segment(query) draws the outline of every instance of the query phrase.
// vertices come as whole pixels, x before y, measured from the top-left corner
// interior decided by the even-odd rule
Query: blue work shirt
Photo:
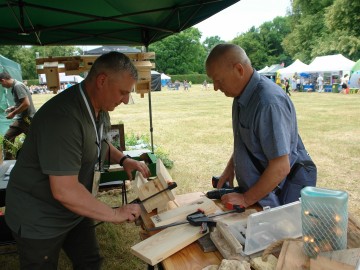
[[[253,163],[245,147],[258,159],[263,168],[267,168],[269,160],[285,155],[289,155],[291,167],[295,163],[297,156],[298,132],[296,114],[293,103],[280,86],[277,85],[269,79],[254,70],[253,75],[242,93],[239,97],[234,98],[232,111],[234,142],[234,151],[233,156],[236,178],[241,191],[245,192],[258,181],[260,174],[256,167]],[[280,205],[278,197],[272,192],[258,202],[263,206],[275,207]],[[279,186],[283,186],[283,181]]]

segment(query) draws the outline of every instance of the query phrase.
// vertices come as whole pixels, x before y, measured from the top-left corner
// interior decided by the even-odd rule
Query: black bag
[[[310,156],[306,150],[300,136],[298,136],[299,143],[298,144],[298,157],[296,161],[291,168],[291,169],[282,186],[278,186],[272,191],[278,196],[281,205],[287,204],[296,201],[300,198],[301,194],[301,189],[307,186],[316,186],[317,176],[317,170],[316,166],[312,160]],[[246,146],[245,147],[250,158],[261,175],[265,169],[258,159],[250,152]]]

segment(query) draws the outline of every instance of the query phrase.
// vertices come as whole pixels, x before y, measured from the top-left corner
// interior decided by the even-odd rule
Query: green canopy
[[[0,30],[1,36],[0,45],[109,45],[113,44],[142,45],[146,46],[163,38],[186,29],[202,21],[239,1],[239,0],[134,0],[127,1],[113,0],[90,0],[86,1],[66,0],[0,0]]]
[[[352,68],[351,71],[351,73],[355,73],[353,72],[360,70],[360,59],[359,59]]]

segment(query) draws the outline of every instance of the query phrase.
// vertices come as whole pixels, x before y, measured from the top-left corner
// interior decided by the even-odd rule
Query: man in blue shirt
[[[207,76],[212,77],[215,91],[220,90],[227,96],[234,98],[232,112],[234,144],[234,149],[225,169],[222,174],[218,183],[218,188],[222,187],[225,182],[229,182],[232,187],[235,175],[239,186],[239,193],[232,193],[222,196],[222,202],[239,205],[246,207],[258,202],[260,205],[273,207],[299,199],[301,187],[308,184],[285,185],[286,179],[290,171],[302,152],[306,152],[298,133],[296,114],[294,105],[284,91],[276,84],[254,70],[248,57],[243,49],[236,45],[230,44],[218,44],[210,53],[206,61]],[[293,198],[286,198],[289,189],[295,192]]]

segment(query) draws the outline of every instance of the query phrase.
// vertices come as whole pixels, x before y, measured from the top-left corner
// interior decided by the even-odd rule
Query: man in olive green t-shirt
[[[3,87],[7,88],[11,88],[11,92],[14,99],[15,105],[10,107],[5,110],[7,119],[14,119],[14,121],[9,127],[4,137],[8,142],[14,143],[16,137],[22,133],[27,134],[30,126],[31,120],[35,113],[35,108],[33,104],[31,93],[25,84],[16,80],[12,78],[10,74],[6,72],[0,72],[0,82]],[[6,142],[4,145],[5,159],[14,159],[15,157],[7,149]]]
[[[116,52],[110,52],[99,57],[94,63],[87,77],[82,83],[69,88],[51,99],[40,108],[34,117],[30,131],[26,138],[16,163],[11,173],[6,195],[6,221],[17,242],[21,269],[57,269],[58,258],[61,247],[71,260],[75,269],[100,269],[101,262],[92,219],[118,224],[127,221],[133,221],[140,216],[140,205],[133,204],[114,209],[93,197],[91,193],[93,183],[94,169],[99,161],[110,155],[110,163],[120,163],[131,178],[132,170],[138,170],[145,178],[150,175],[148,168],[145,164],[129,158],[110,144],[103,143],[103,138],[110,126],[108,112],[113,110],[122,103],[128,104],[130,93],[137,79],[137,72],[130,59],[123,54]],[[105,145],[111,153],[103,155]]]

